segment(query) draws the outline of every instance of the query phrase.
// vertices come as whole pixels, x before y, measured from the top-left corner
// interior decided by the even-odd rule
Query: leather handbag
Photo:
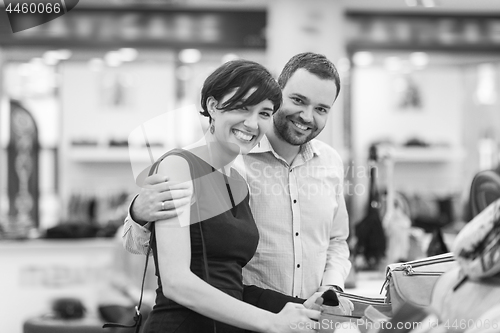
[[[381,290],[386,289],[386,303],[390,303],[394,314],[404,303],[409,303],[414,306],[421,307],[425,307],[430,305],[433,288],[440,276],[458,266],[458,265],[452,253],[444,254],[425,258],[403,263],[397,263],[388,265],[386,271],[386,280]]]

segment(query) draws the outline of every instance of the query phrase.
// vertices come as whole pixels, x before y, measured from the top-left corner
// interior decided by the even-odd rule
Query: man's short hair
[[[294,56],[288,61],[278,79],[279,86],[283,89],[292,75],[299,69],[302,68],[322,79],[329,80],[334,80],[337,87],[337,97],[340,91],[340,78],[337,70],[333,63],[324,56],[325,55],[309,52],[301,53]]]

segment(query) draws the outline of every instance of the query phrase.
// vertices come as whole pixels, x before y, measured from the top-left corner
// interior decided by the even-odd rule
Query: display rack
[[[83,163],[130,163],[130,156],[134,156],[135,162],[142,162],[146,163],[150,162],[149,156],[147,152],[146,148],[132,148],[130,151],[128,147],[72,147],[70,151],[70,157],[72,161]]]
[[[393,152],[393,158],[395,163],[443,163],[454,162],[458,161],[463,158],[465,154],[463,150],[458,148],[440,147],[396,147]]]

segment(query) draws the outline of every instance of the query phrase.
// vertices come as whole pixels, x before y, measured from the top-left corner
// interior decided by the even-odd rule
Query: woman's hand
[[[306,309],[302,304],[292,303],[287,303],[283,309],[276,315],[276,319],[274,323],[274,326],[270,332],[282,333],[309,332],[315,332],[319,326],[318,319],[319,321],[320,312],[316,310]]]
[[[322,296],[323,292],[315,292],[312,296],[307,299],[303,304],[305,308],[315,310],[320,310],[321,306],[323,302]]]

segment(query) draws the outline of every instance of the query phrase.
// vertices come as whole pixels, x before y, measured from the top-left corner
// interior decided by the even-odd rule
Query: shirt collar
[[[274,152],[274,150],[271,145],[266,135],[264,135],[257,145],[249,152],[249,154],[256,153]]]
[[[312,140],[308,142],[301,146],[301,148],[299,152],[303,157],[306,162],[314,157],[314,155],[319,156],[320,152],[316,144],[316,140]]]
[[[303,157],[307,161],[311,159],[316,155],[319,156],[320,152],[317,146],[316,141],[314,139],[302,145],[299,152]],[[273,148],[266,135],[264,135],[259,143],[249,152],[250,154],[257,153],[273,152],[276,156],[277,154]]]

